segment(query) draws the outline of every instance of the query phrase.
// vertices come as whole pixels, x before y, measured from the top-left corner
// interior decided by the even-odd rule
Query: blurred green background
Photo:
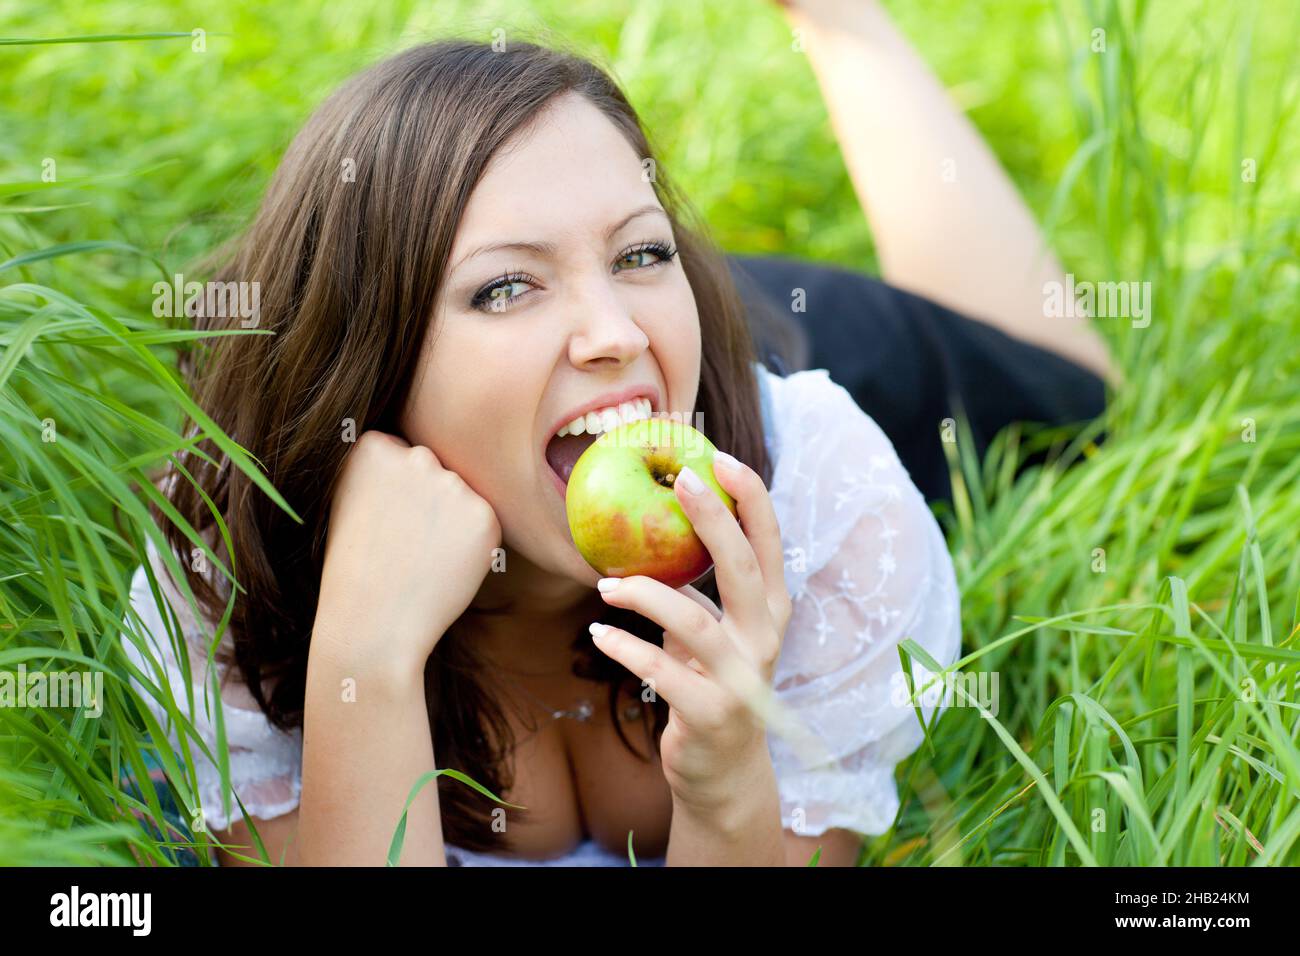
[[[1299,8],[1294,2],[915,1],[885,5],[987,139],[1049,234],[1064,265],[1079,276],[1140,276],[1153,282],[1156,318],[1148,330],[1100,321],[1128,377],[1103,422],[1108,441],[1064,450],[1078,468],[1036,467],[1015,478],[1020,436],[1011,429],[980,464],[965,446],[952,450],[957,502],[944,518],[962,585],[968,669],[1000,672],[1004,709],[993,722],[961,709],[944,716],[928,746],[899,771],[905,805],[893,830],[868,843],[866,864],[1282,863],[1300,860],[1300,760],[1297,703],[1300,497],[1294,493],[1300,426],[1295,343],[1300,339],[1300,141]],[[0,668],[74,660],[124,674],[115,628],[147,533],[134,484],[177,447],[184,403],[167,374],[175,349],[150,313],[152,283],[185,267],[246,222],[282,151],[313,107],[347,75],[412,43],[446,36],[555,35],[607,65],[626,87],[664,161],[730,253],[779,253],[876,271],[873,247],[805,55],[792,50],[789,26],[772,3],[145,3],[114,0],[80,7],[0,3],[0,578]],[[158,805],[122,792],[118,776],[139,764],[147,721],[132,694],[111,680],[109,710],[100,721],[0,708],[0,862],[167,860],[137,818],[163,822]],[[175,764],[172,782],[192,812],[192,780]],[[1107,30],[1107,54],[1089,50],[1091,30]],[[58,442],[42,441],[41,422],[58,422]],[[204,51],[192,49],[193,29],[206,30]]]

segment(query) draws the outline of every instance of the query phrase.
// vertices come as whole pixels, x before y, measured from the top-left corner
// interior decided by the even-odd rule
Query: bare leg
[[[885,280],[997,327],[1012,336],[1057,353],[1116,383],[1118,377],[1105,345],[1086,318],[1045,318],[1043,283],[1064,280],[1064,272],[1010,180],[969,120],[957,110],[940,83],[875,0],[792,0],[783,6],[817,77],[856,192],[872,226]]]

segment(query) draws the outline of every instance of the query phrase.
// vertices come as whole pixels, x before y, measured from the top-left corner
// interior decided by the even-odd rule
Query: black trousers
[[[731,255],[726,258],[748,312],[760,359],[772,371],[782,376],[805,369],[825,368],[889,437],[910,476],[928,502],[952,499],[940,429],[942,420],[964,414],[970,424],[977,451],[981,458],[995,434],[1011,422],[1033,422],[1056,426],[1082,424],[1100,415],[1105,406],[1105,387],[1100,377],[1063,357],[1014,338],[988,325],[856,271],[785,258]],[[796,290],[802,290],[803,311],[794,310]]]

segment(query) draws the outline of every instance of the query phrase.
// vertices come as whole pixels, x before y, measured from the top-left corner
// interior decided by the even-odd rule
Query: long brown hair
[[[265,467],[267,477],[304,521],[296,523],[207,440],[174,456],[195,481],[176,480],[166,494],[179,513],[197,529],[212,529],[210,499],[230,529],[232,569],[240,587],[229,623],[234,661],[267,718],[283,730],[301,726],[311,630],[318,597],[331,495],[350,444],[340,441],[341,423],[396,433],[461,213],[496,150],[559,94],[576,91],[602,111],[644,159],[655,155],[630,103],[609,74],[586,58],[550,45],[512,41],[508,50],[458,38],[409,48],[349,79],[314,112],[283,155],[250,228],[209,259],[213,282],[260,282],[260,327],[274,334],[220,337],[183,353],[179,365],[200,407]],[[672,224],[680,256],[697,304],[703,345],[697,407],[713,443],[751,465],[770,486],[771,470],[763,441],[751,333],[725,261],[658,161],[652,180]],[[511,784],[508,759],[513,743],[502,709],[485,688],[483,663],[457,624],[442,637],[426,666],[425,685],[437,767],[459,769],[501,797]],[[472,850],[507,850],[504,838],[485,824],[495,803],[444,775],[438,781],[445,841]],[[574,674],[609,683],[611,711],[624,684],[640,689],[637,677],[593,648],[584,631],[574,636]],[[229,592],[182,561],[202,612],[215,622],[226,610]],[[662,628],[639,615],[607,607],[601,617],[661,646]],[[201,331],[238,327],[239,318],[205,314],[200,302],[191,317]],[[655,747],[669,715],[666,702],[656,699],[646,711]],[[190,541],[154,507],[174,551],[187,554]],[[712,572],[697,587],[717,601]],[[615,717],[618,736],[632,749]]]

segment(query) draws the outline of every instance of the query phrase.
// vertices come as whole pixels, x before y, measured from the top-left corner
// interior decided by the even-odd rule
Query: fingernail
[[[617,587],[621,579],[614,577],[606,577],[599,579],[597,586],[601,592],[607,592],[611,591]]]
[[[609,627],[600,623],[594,622],[589,625],[589,631],[593,639],[598,639],[604,636],[609,629]]]
[[[688,467],[684,466],[679,472],[676,481],[677,484],[683,486],[688,494],[697,495],[704,491],[704,486],[700,478]]]
[[[715,452],[714,461],[715,466],[720,464],[726,469],[736,472],[740,472],[741,463],[735,458],[724,452],[719,451]]]

